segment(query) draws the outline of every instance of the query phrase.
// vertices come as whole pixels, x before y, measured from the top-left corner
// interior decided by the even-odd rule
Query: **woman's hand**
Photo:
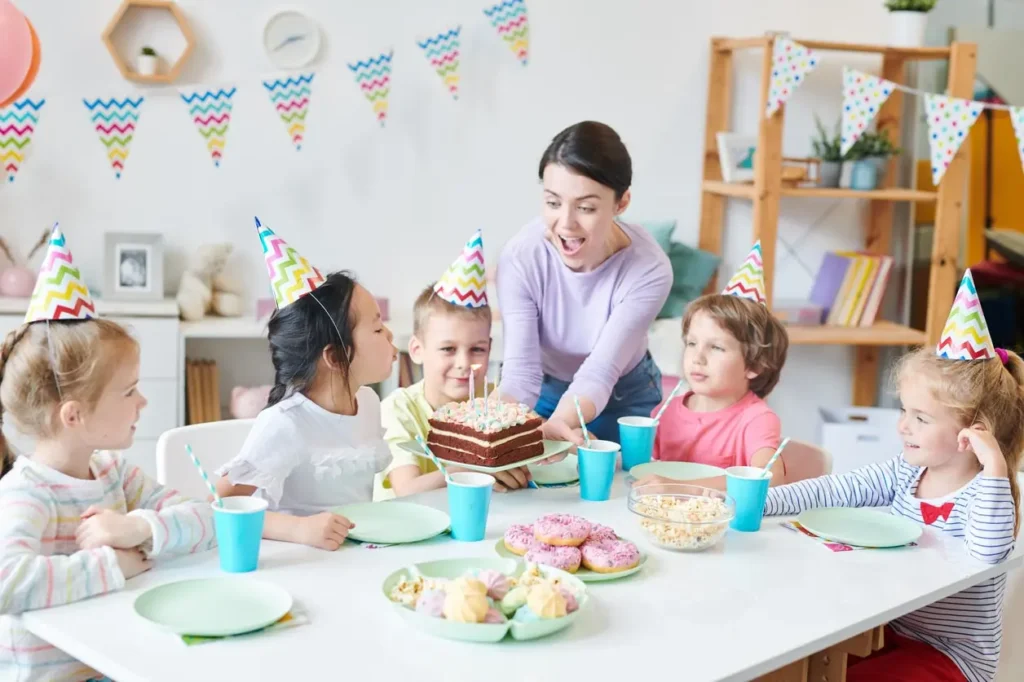
[[[568,442],[574,446],[567,451],[553,456],[542,461],[541,464],[548,464],[558,462],[565,458],[566,454],[575,452],[576,447],[584,444],[581,428],[574,427],[556,416],[553,416],[543,424],[541,428],[544,439],[548,440]]]
[[[140,546],[152,537],[152,529],[146,520],[137,516],[130,516],[108,509],[104,509],[94,505],[89,507],[82,515],[83,520],[76,532],[77,543],[83,549],[93,549],[104,546],[108,546],[118,549],[130,549]]]

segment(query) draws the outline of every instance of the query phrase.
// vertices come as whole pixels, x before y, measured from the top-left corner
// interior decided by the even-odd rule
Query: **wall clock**
[[[320,31],[316,21],[298,10],[286,9],[273,14],[268,20],[264,28],[263,37],[264,49],[268,57],[275,67],[282,69],[298,69],[309,65],[315,60],[320,48]]]

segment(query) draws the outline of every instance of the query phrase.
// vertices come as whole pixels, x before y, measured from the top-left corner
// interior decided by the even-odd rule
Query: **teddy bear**
[[[229,243],[203,245],[196,250],[181,278],[176,299],[182,320],[195,321],[202,319],[208,312],[224,317],[236,317],[242,315],[242,288],[240,283],[223,269],[233,249],[233,245]]]

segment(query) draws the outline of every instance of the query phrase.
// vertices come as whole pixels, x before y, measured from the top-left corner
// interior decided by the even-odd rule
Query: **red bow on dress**
[[[950,501],[940,506],[935,506],[925,502],[921,502],[921,513],[923,520],[926,525],[931,525],[940,518],[945,521],[948,520],[951,513],[954,507],[954,502]]]

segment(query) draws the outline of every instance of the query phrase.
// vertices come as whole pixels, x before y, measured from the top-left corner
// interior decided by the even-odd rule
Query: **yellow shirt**
[[[381,417],[384,430],[384,438],[392,454],[392,461],[378,478],[374,496],[374,500],[387,499],[394,496],[388,477],[391,471],[402,466],[415,465],[420,468],[421,475],[436,471],[436,466],[427,458],[414,455],[399,447],[399,443],[415,440],[417,434],[426,440],[430,430],[429,419],[435,411],[425,397],[424,380],[407,387],[396,389],[381,402]]]

